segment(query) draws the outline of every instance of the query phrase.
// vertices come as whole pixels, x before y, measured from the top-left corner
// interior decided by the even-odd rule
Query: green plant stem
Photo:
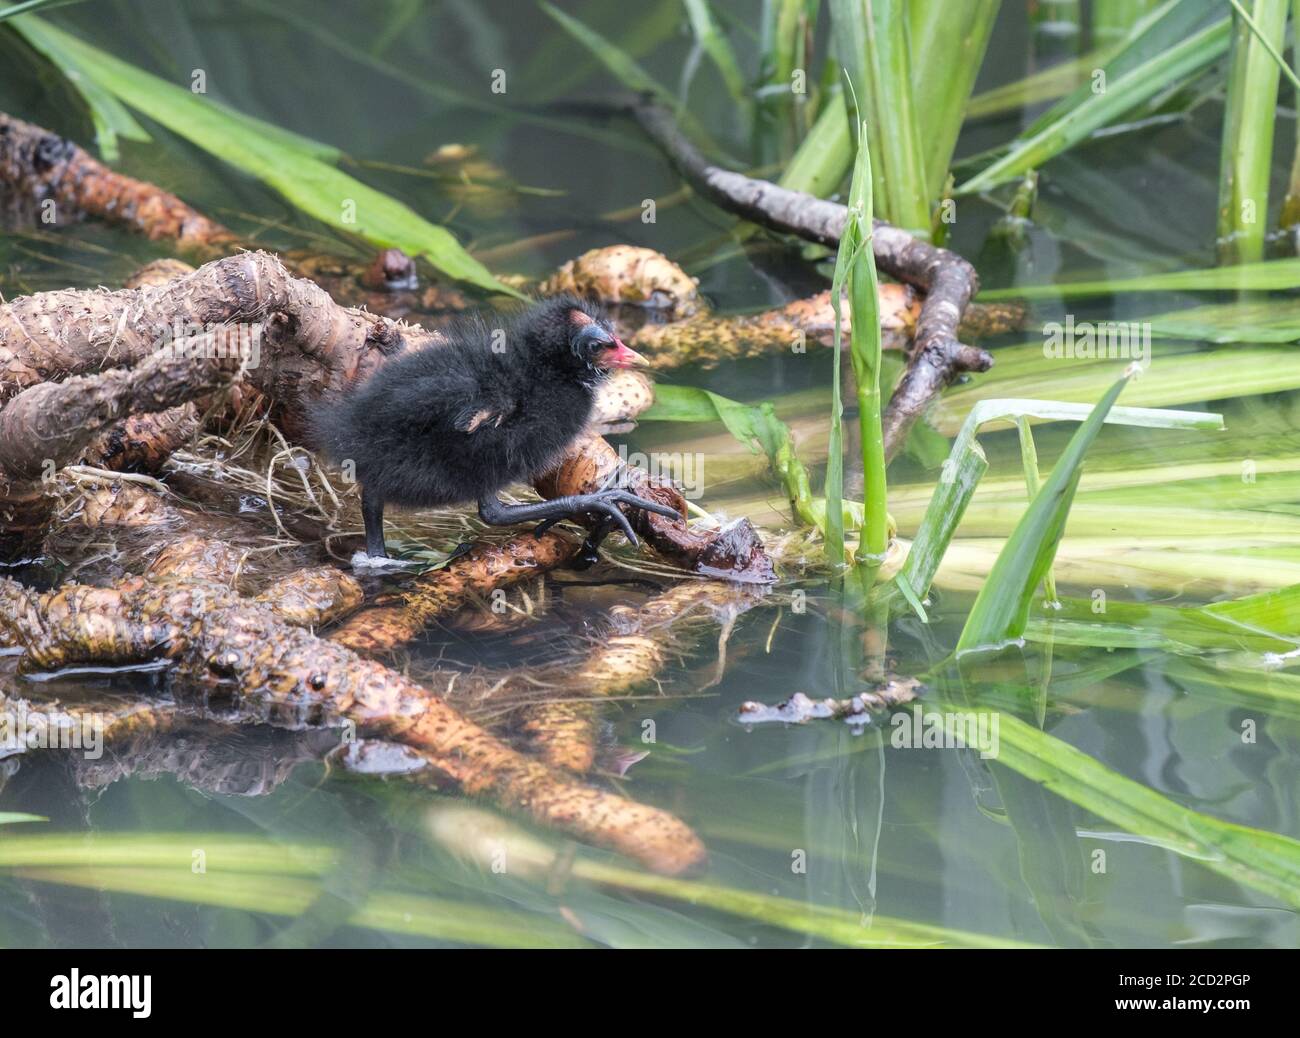
[[[934,203],[941,196],[976,78],[979,74],[1000,6],[1000,0],[964,0],[960,4],[945,0],[908,0],[907,9],[911,58],[913,107],[923,131],[921,135],[927,202]]]
[[[1041,485],[1036,448],[1028,415],[1022,415],[1017,418],[1017,425],[1027,494],[1031,501],[1037,493]],[[1049,567],[1043,582],[1047,603],[1057,603],[1056,585],[1052,569]]]
[[[1221,153],[1218,230],[1220,262],[1230,264],[1253,262],[1263,258],[1276,108],[1280,73],[1278,52],[1284,40],[1288,0],[1253,0],[1250,13],[1234,2],[1238,14],[1234,24]]]
[[[876,214],[919,237],[929,238],[930,206],[926,196],[926,175],[918,112],[914,104],[907,13],[902,0],[831,0],[837,53],[857,89],[861,113],[852,118],[865,120],[873,158],[873,190]],[[846,96],[845,103],[851,105],[855,99]]]
[[[1300,133],[1296,133],[1287,192],[1284,197],[1279,218],[1279,226],[1284,229],[1293,228],[1300,224]],[[1300,0],[1293,0],[1291,21],[1292,41],[1292,60],[1300,70]],[[1300,109],[1300,87],[1296,87],[1293,105]]]

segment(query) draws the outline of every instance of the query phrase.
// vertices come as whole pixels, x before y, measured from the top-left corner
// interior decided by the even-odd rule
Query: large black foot
[[[373,558],[387,558],[383,529],[383,520],[384,500],[369,493],[362,487],[362,511],[365,533],[367,555]]]
[[[625,505],[673,518],[680,518],[679,513],[670,507],[635,495],[625,490],[613,488],[591,494],[566,496],[534,504],[507,505],[492,497],[482,499],[479,503],[480,517],[489,525],[511,525],[536,520],[542,521],[536,531],[540,534],[560,520],[591,514],[602,516],[601,526],[613,524],[601,534],[601,539],[616,525],[634,546],[640,544],[628,519],[619,506]]]

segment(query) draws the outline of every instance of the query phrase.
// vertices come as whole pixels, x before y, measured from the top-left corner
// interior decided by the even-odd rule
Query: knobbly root
[[[645,249],[619,245],[592,250],[562,267],[558,273],[537,287],[541,293],[572,292],[615,305],[658,297],[666,301],[658,308],[670,318],[666,323],[646,323],[627,333],[628,344],[651,360],[660,372],[688,365],[710,368],[726,361],[801,350],[812,344],[833,344],[834,318],[829,291],[753,315],[713,316],[695,290],[695,282],[667,257]],[[925,308],[925,299],[913,285],[887,282],[879,285],[878,298],[884,349],[908,350],[917,332],[917,324]],[[1021,303],[968,305],[957,330],[961,336],[980,337],[1023,329],[1027,311]],[[840,314],[843,336],[850,334],[850,311],[846,305]]]
[[[635,418],[654,404],[654,383],[645,375],[636,371],[622,369],[611,374],[597,389],[591,418],[590,427],[600,433],[625,431],[635,426]]]
[[[538,537],[526,532],[501,543],[480,542],[441,568],[417,576],[396,592],[384,595],[331,634],[329,639],[360,654],[385,655],[415,638],[432,623],[489,596],[493,592],[533,578],[570,560],[580,545],[570,536],[552,531]]]
[[[365,596],[361,585],[349,574],[330,565],[297,570],[257,594],[252,600],[271,608],[285,623],[305,627],[320,626],[346,615],[359,607]],[[187,535],[169,544],[155,557],[146,574],[151,581],[190,580],[238,588],[248,552],[227,542],[194,535]]]
[[[796,693],[788,700],[773,707],[752,701],[742,704],[735,719],[746,725],[769,723],[803,724],[813,720],[837,719],[854,726],[863,726],[871,723],[876,715],[913,701],[920,694],[921,685],[915,678],[889,678],[870,690],[861,692],[849,698],[813,700],[803,693]]]
[[[10,399],[0,410],[0,477],[11,481],[47,479],[53,470],[77,460],[100,432],[132,414],[160,413],[227,384],[236,374],[237,366],[229,362],[199,362],[156,354],[132,368],[115,368],[90,375],[75,376],[61,382],[47,382],[32,386]]]
[[[157,355],[130,369],[113,369],[60,382],[36,384],[13,397],[0,411],[0,557],[14,557],[39,542],[56,504],[54,475],[57,470],[83,457],[101,435],[132,414],[162,412],[228,383],[235,373],[229,362],[195,363]]]
[[[657,871],[675,875],[702,866],[706,853],[696,834],[672,815],[589,786],[516,752],[434,695],[398,673],[288,623],[265,604],[245,599],[225,586],[193,581],[156,582],[132,577],[111,588],[67,587],[41,595],[10,580],[0,578],[0,639],[24,649],[27,665],[50,670],[75,663],[169,659],[182,673],[223,696],[232,696],[259,721],[291,728],[352,722],[361,734],[400,741],[422,752],[434,769],[472,795],[479,795],[588,842],[626,854]]]
[[[21,745],[19,728],[34,717],[39,717],[46,728],[44,739],[48,746],[88,745],[91,739],[102,739],[104,743],[169,732],[177,723],[181,713],[176,708],[143,701],[123,702],[119,700],[92,704],[34,701],[17,694],[8,676],[0,672],[0,746]],[[74,741],[69,735],[78,732],[81,739]],[[5,636],[0,629],[0,645]]]
[[[169,526],[179,522],[181,515],[162,495],[130,482],[121,482],[96,487],[81,494],[77,498],[75,510],[61,518],[66,522],[75,522],[92,529],[119,526],[137,528]]]
[[[137,363],[126,378],[148,365],[193,363],[150,356],[175,326],[254,323],[261,328],[262,361],[246,373],[246,383],[273,401],[272,418],[288,435],[302,434],[312,411],[330,396],[364,380],[391,355],[440,343],[435,333],[336,305],[315,283],[293,278],[277,259],[262,253],[248,253],[213,262],[156,286],[110,293],[69,291],[23,297],[0,307],[0,385],[21,384],[97,368],[109,352],[123,363]],[[698,573],[721,574],[734,570],[736,580],[771,580],[771,568],[756,534],[747,526],[745,536],[694,533],[662,516],[638,517],[653,547]],[[565,463],[538,486],[587,486],[602,486],[564,476],[596,471],[585,462],[599,455],[601,476],[609,476],[619,461],[612,447],[598,439],[580,442],[569,457],[581,456],[576,466]],[[598,410],[598,419],[615,422],[633,417],[653,398],[646,383],[634,377],[613,382]],[[628,488],[685,511],[677,491],[630,471]],[[36,386],[33,392],[59,393],[66,383]],[[29,442],[24,461],[44,463]],[[156,411],[171,404],[160,397]]]
[[[152,239],[174,240],[181,250],[207,258],[230,250],[237,240],[232,232],[202,215],[175,196],[151,184],[122,175],[103,165],[77,145],[46,130],[0,112],[0,180],[10,196],[23,199],[36,212],[46,200],[53,200],[59,225],[87,215],[126,225]]]
[[[806,299],[798,300],[780,308],[753,315],[718,317],[702,314],[688,320],[666,324],[646,324],[629,337],[629,345],[652,361],[657,369],[670,369],[690,364],[709,368],[725,361],[745,359],[772,353],[802,352],[811,344],[832,345],[835,324],[829,291]],[[897,284],[882,284],[878,293],[885,348],[905,349],[913,334],[921,303],[914,288]],[[841,316],[841,326],[845,342],[850,331],[849,310],[844,306]]]
[[[86,453],[88,462],[109,470],[144,473],[157,473],[173,452],[191,441],[199,428],[199,416],[194,403],[187,403],[159,413],[136,414],[106,430],[92,443]]]
[[[745,583],[770,584],[776,579],[772,563],[752,525],[742,519],[721,530],[700,532],[690,529],[685,523],[652,513],[635,512],[632,526],[661,555],[678,565],[697,574]],[[653,479],[641,469],[624,465],[616,451],[601,437],[587,437],[577,442],[557,467],[534,484],[541,496],[551,498],[576,493],[589,493],[616,482],[631,493],[668,506],[685,515],[685,502],[679,491],[666,481]]]
[[[319,627],[333,622],[353,612],[363,603],[364,592],[361,586],[351,575],[332,567],[324,566],[296,571],[255,596],[254,601],[270,606],[285,622],[304,627]]]
[[[108,292],[96,290],[67,290],[20,297],[0,306],[0,399],[41,382],[99,371],[110,358],[118,365],[135,365],[168,346],[175,352],[176,327],[208,329],[237,325],[258,336],[259,362],[246,372],[245,382],[273,400],[285,431],[300,431],[309,410],[323,398],[365,379],[390,355],[443,341],[437,333],[336,304],[325,291],[310,281],[293,277],[279,260],[263,252],[248,252],[211,262],[188,274],[145,287]],[[204,340],[185,336],[185,349],[205,347]],[[232,352],[238,342],[218,342]]]
[[[548,684],[554,697],[522,706],[520,728],[532,748],[547,763],[578,773],[589,772],[595,763],[600,699],[621,695],[656,679],[673,655],[682,652],[710,626],[720,626],[726,633],[739,615],[760,602],[763,592],[723,581],[687,581],[663,591],[638,606],[615,606],[610,612],[610,633],[600,639],[577,667],[568,666]],[[588,697],[578,700],[567,698],[569,693]]]
[[[165,546],[155,557],[146,574],[153,581],[193,579],[234,588],[247,553],[224,541],[210,539],[195,535],[187,535]]]
[[[520,731],[532,752],[547,765],[576,774],[587,774],[595,766],[599,719],[597,704],[586,700],[564,700],[552,699],[521,709]]]
[[[661,312],[671,322],[691,317],[705,307],[698,291],[698,280],[690,277],[677,265],[655,250],[627,245],[617,245],[591,250],[561,266],[554,275],[537,287],[543,295],[569,293],[598,299],[608,304],[630,304]]]

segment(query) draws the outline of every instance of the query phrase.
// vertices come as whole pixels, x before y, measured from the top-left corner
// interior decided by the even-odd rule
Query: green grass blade
[[[1286,290],[1300,287],[1300,258],[1282,258],[1229,266],[1145,275],[1131,278],[1070,282],[1047,285],[1020,286],[981,292],[980,300],[1058,298],[1068,299],[1102,295],[1139,292],[1186,291],[1263,291]]]
[[[958,527],[988,466],[988,462],[975,436],[985,425],[1033,418],[1051,421],[1085,421],[1095,410],[1086,405],[1047,400],[1021,399],[991,399],[981,401],[970,410],[953,443],[949,457],[943,465],[939,482],[930,494],[929,502],[917,529],[902,571],[912,589],[921,597],[927,593]],[[1214,414],[1121,407],[1112,407],[1104,417],[1106,423],[1152,428],[1214,430],[1223,428],[1222,416]]]
[[[824,480],[826,556],[829,564],[838,569],[846,563],[843,512],[843,410],[841,377],[842,369],[842,293],[852,259],[850,254],[856,234],[856,224],[851,230],[848,226],[839,243],[831,289],[833,320],[833,344],[832,397],[826,471]],[[855,182],[859,177],[855,171]]]
[[[1224,19],[1165,49],[1157,51],[1148,60],[1118,76],[1109,76],[1105,92],[1088,95],[1031,134],[1027,133],[1005,154],[955,189],[957,194],[977,193],[1015,179],[1089,137],[1093,132],[1116,121],[1145,101],[1172,85],[1188,79],[1215,61],[1227,50],[1230,38],[1230,23]]]
[[[850,354],[856,386],[864,482],[863,523],[857,561],[879,564],[888,552],[889,536],[886,467],[882,428],[881,367],[882,348],[878,298],[878,281],[872,246],[872,231],[874,191],[869,134],[864,123],[858,135],[858,152],[849,199],[847,229],[851,224],[852,251],[845,266],[851,315]],[[835,293],[835,321],[837,337],[840,325],[838,297]],[[835,509],[828,497],[828,511]],[[841,241],[841,256],[847,243]]]
[[[807,4],[805,0],[770,0],[762,5],[759,47],[759,71],[753,132],[757,154],[762,162],[785,160],[796,140],[806,135],[803,122],[806,112],[805,95],[797,98],[794,92],[794,74],[803,64],[810,15],[815,22],[816,4]]]
[[[708,0],[683,0],[695,36],[716,67],[731,97],[743,107],[749,104],[747,85],[727,36],[719,28],[712,14]]]
[[[1135,406],[1162,408],[1300,389],[1300,366],[1295,365],[1295,350],[1289,346],[1234,346],[1211,350],[1160,355],[1152,362],[1160,377],[1140,380],[1127,394]],[[1053,395],[1062,401],[1081,403],[1095,398],[1108,387],[1122,362],[1077,361],[1067,369],[1059,358],[1043,356],[1042,345],[1011,348],[999,354],[999,365],[1005,353],[1008,366],[1002,379],[975,380],[946,394],[925,417],[943,435],[955,435],[975,403],[998,393],[1030,398]],[[1012,365],[1024,365],[1013,372]]]
[[[46,28],[45,24],[34,18],[15,23],[14,28],[31,47],[46,58],[81,96],[91,117],[98,151],[105,162],[114,163],[120,159],[119,138],[148,143],[151,139],[147,132],[113,94],[102,87],[80,67],[71,55]],[[0,19],[14,12],[13,7],[0,12]]]
[[[1250,300],[1221,304],[1214,304],[1163,313],[1145,319],[1153,337],[1188,340],[1212,343],[1290,343],[1300,341],[1300,300],[1285,297],[1262,300]]]
[[[680,107],[675,96],[650,75],[639,63],[614,43],[579,20],[565,13],[545,0],[541,0],[539,7],[575,40],[590,52],[617,79],[631,91],[651,93],[663,103],[675,109]]]
[[[1017,427],[1021,450],[1022,465],[1028,498],[1032,501],[1041,487],[1041,478],[1039,470],[1037,451],[1028,415],[1021,415],[1017,420]],[[1055,602],[1057,598],[1055,581],[1049,566],[1044,582],[1044,592],[1048,602]]]
[[[1288,185],[1279,217],[1279,227],[1285,230],[1300,225],[1300,135],[1296,133]],[[1300,67],[1300,0],[1293,0],[1292,5],[1291,29],[1292,41],[1292,61]],[[1297,88],[1293,96],[1293,107],[1300,107],[1300,87]],[[1293,74],[1289,77],[1293,81],[1298,77]]]
[[[579,855],[571,864],[570,875],[578,881],[703,908],[851,947],[987,947],[1024,946],[1001,938],[875,914],[866,925],[860,909],[851,910],[727,886],[714,882],[656,875]],[[453,806],[438,809],[431,826],[434,838],[463,861],[486,870],[504,848],[512,864],[512,873],[543,884],[556,865],[557,853],[551,846],[507,821],[474,808]]]
[[[1293,906],[1300,906],[1300,887],[1294,880],[1300,873],[1300,842],[1279,834],[1226,822],[1187,808],[1110,769],[1087,754],[1004,711],[1000,714],[998,761],[1087,810],[1133,833],[1158,840],[1167,848],[1229,878]]]
[[[21,15],[82,2],[82,0],[24,0],[26,1],[0,10],[0,22],[16,17]]]
[[[198,882],[189,869],[113,868],[91,866],[79,868],[25,868],[19,873],[28,880],[136,896],[297,918],[309,911],[325,888],[292,876],[207,874]],[[375,891],[352,910],[346,919],[347,925],[443,941],[504,948],[588,947],[589,943],[566,925],[459,900],[438,899],[395,891]]]
[[[660,384],[656,386],[656,403],[640,416],[643,421],[680,421],[699,422],[720,421],[737,441],[755,451],[762,451],[787,492],[795,519],[804,524],[826,531],[826,511],[812,497],[807,471],[796,455],[790,429],[777,418],[773,407],[769,402],[754,406],[738,402],[703,389]]]
[[[830,0],[837,55],[859,92],[860,115],[853,117],[866,122],[873,167],[874,212],[891,223],[928,238],[931,208],[926,193],[925,165],[919,117],[912,95],[912,73],[906,8],[900,0]]]
[[[1000,553],[964,625],[956,650],[960,653],[999,647],[1020,638],[1024,631],[1033,594],[1050,569],[1078,483],[1083,458],[1099,432],[1108,412],[1132,375],[1132,369],[1113,385],[1078,429]]]
[[[854,158],[854,148],[849,119],[844,106],[837,97],[832,97],[823,106],[817,119],[796,150],[779,181],[781,186],[825,198],[835,191],[849,170]]]
[[[234,116],[202,97],[157,77],[50,26],[44,28],[96,82],[124,102],[221,159],[262,180],[304,212],[343,233],[358,236],[377,246],[401,248],[410,255],[422,257],[447,275],[495,291],[517,295],[464,250],[446,229],[428,222],[404,204],[372,188],[313,156],[291,141],[306,140],[296,135],[255,133],[256,123],[248,117]]]
[[[1102,44],[1111,44],[1126,37],[1132,30],[1136,23],[1158,5],[1157,0],[1092,0],[1092,25],[1093,39]]]
[[[1031,640],[1042,640],[1050,636],[1059,644],[1087,645],[1107,649],[1130,648],[1156,649],[1180,654],[1228,651],[1256,653],[1287,653],[1300,645],[1300,587],[1294,586],[1204,606],[1173,606],[1155,603],[1065,598],[1050,615],[1031,620],[1025,635]]]
[[[48,817],[22,812],[0,812],[0,825],[34,822],[43,822],[48,821]]]
[[[1140,18],[1123,40],[1109,48],[1102,48],[1105,58],[1088,69],[1088,75],[1070,93],[1037,117],[1022,133],[1022,137],[1032,136],[1093,96],[1100,85],[1091,73],[1100,68],[1104,71],[1106,86],[1147,64],[1151,59],[1205,27],[1209,20],[1227,22],[1227,12],[1223,10],[1221,0],[1164,0],[1154,10]]]
[[[1114,48],[1095,50],[1081,56],[1052,66],[1015,81],[973,96],[966,108],[966,119],[977,119],[1017,111],[1069,93],[1088,80],[1094,70],[1103,67],[1114,52]]]
[[[968,0],[956,5],[949,0],[909,0],[907,6],[911,59],[913,104],[923,127],[922,150],[926,181],[926,199],[932,203],[942,194],[976,77],[979,73],[1000,7],[1000,0]]]
[[[1234,9],[1249,29],[1256,40],[1278,67],[1280,73],[1288,78],[1295,88],[1300,89],[1300,79],[1285,61],[1278,49],[1278,44],[1276,40],[1269,37],[1260,25],[1241,4],[1238,0],[1229,0]]]
[[[1220,260],[1224,263],[1256,262],[1263,258],[1267,222],[1269,187],[1280,66],[1286,67],[1276,52],[1284,38],[1289,0],[1253,0],[1254,21],[1238,6],[1233,28],[1232,55],[1229,71],[1221,149],[1217,234]]]
[[[982,448],[973,439],[959,451],[955,447],[952,457],[944,463],[940,480],[935,487],[926,511],[911,545],[901,575],[919,597],[923,597],[928,591],[979,482],[988,468],[988,462]]]

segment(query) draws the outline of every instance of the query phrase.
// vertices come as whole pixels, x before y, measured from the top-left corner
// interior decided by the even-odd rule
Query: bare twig
[[[926,299],[917,322],[916,338],[905,374],[895,390],[883,419],[886,454],[892,456],[904,443],[908,429],[935,396],[961,372],[986,370],[994,363],[987,351],[958,342],[956,334],[968,303],[978,288],[978,275],[967,261],[950,251],[933,246],[877,219],[873,224],[873,251],[878,266],[887,274],[926,290]],[[726,210],[772,230],[833,247],[837,245],[847,216],[845,206],[709,164],[679,129],[669,111],[649,100],[640,100],[629,106],[639,122],[698,193]]]

